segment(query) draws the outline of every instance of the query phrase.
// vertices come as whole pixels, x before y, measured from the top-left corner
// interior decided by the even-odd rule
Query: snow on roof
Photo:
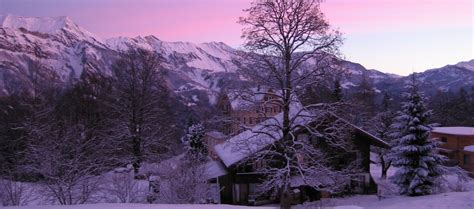
[[[166,176],[182,166],[183,160],[185,156],[183,153],[179,155],[175,156],[160,162],[161,163],[144,163],[140,169],[140,173],[145,174],[151,174],[161,176]],[[227,171],[222,163],[219,161],[212,160],[204,164],[200,168],[206,173],[204,173],[208,179],[215,178],[227,174]]]
[[[206,168],[206,174],[207,178],[211,179],[212,178],[216,178],[220,176],[226,175],[228,173],[225,167],[220,161],[216,161],[212,160],[213,161],[210,161],[204,165]]]
[[[473,152],[474,152],[474,145],[469,145],[471,146],[466,146],[464,147],[464,151]]]
[[[214,138],[221,139],[226,137],[226,135],[221,132],[217,131],[211,131],[206,133],[207,135],[212,137]]]
[[[214,147],[217,154],[224,164],[228,167],[238,162],[263,149],[282,137],[282,133],[280,128],[282,125],[283,117],[283,113],[281,113],[257,125],[250,130],[245,131],[233,137],[225,142]],[[293,123],[294,126],[309,123],[310,117],[304,117],[304,115],[311,115],[309,112],[302,110],[302,107],[298,102],[290,108],[290,118],[295,118],[298,114],[302,117],[297,117]]]
[[[470,136],[474,136],[474,127],[435,127],[432,132],[437,133],[446,134],[457,135]]]

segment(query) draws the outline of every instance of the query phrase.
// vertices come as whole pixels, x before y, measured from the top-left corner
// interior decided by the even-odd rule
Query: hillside
[[[142,48],[155,51],[161,54],[165,59],[164,67],[168,68],[168,85],[177,93],[182,95],[187,101],[192,103],[198,100],[205,103],[212,103],[217,93],[225,84],[238,83],[242,81],[239,71],[239,60],[244,52],[235,49],[221,42],[216,42],[196,44],[185,42],[165,42],[153,36],[135,37],[136,38],[121,37],[104,40],[76,24],[69,17],[41,18],[4,15],[0,17],[0,95],[6,95],[31,88],[36,77],[63,85],[69,85],[81,79],[86,79],[99,75],[109,75],[111,67],[121,51],[131,48]],[[417,73],[417,77],[423,82],[422,86],[424,90],[430,93],[437,91],[456,91],[460,88],[474,86],[474,60],[453,65],[449,65],[441,68],[428,70],[422,73]],[[377,92],[387,91],[395,93],[401,91],[409,78],[367,69],[360,64],[342,60],[340,66],[349,72],[349,76],[343,82],[343,87],[348,91],[357,86],[364,76],[370,78],[373,82]]]

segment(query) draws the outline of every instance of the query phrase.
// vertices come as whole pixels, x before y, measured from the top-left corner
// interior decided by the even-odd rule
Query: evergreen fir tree
[[[399,168],[393,177],[393,182],[400,187],[400,194],[412,196],[425,195],[433,192],[433,188],[439,178],[444,172],[443,168],[441,164],[444,159],[441,155],[437,154],[434,149],[439,146],[439,142],[430,138],[430,133],[433,125],[428,123],[432,111],[425,109],[424,99],[423,95],[419,92],[414,76],[413,80],[409,87],[410,92],[404,95],[407,101],[403,103],[402,111],[399,114],[394,125],[396,132],[394,135],[395,139],[395,145],[392,149],[392,165]]]
[[[183,138],[183,142],[187,151],[188,152],[192,154],[196,154],[204,156],[208,155],[207,154],[207,148],[204,142],[205,130],[204,126],[200,123],[196,123],[196,124],[191,125],[187,130],[186,136]]]

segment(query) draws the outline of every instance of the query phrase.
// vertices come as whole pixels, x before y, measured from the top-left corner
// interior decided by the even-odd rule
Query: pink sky
[[[342,49],[346,58],[372,68],[403,74],[474,58],[473,47],[473,0],[326,0],[321,7],[332,25],[342,31],[346,40],[345,45]],[[0,0],[0,13],[8,13],[27,16],[69,16],[79,24],[90,31],[105,38],[119,36],[153,35],[165,41],[186,41],[195,42],[222,41],[237,48],[241,43],[241,26],[236,23],[238,17],[243,15],[242,10],[250,5],[251,0]]]

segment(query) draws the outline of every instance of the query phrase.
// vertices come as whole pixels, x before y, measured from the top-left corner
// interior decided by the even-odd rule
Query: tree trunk
[[[132,164],[134,171],[135,175],[138,174],[141,162],[141,157],[140,140],[136,135],[133,139],[133,159]]]
[[[387,172],[390,167],[391,163],[389,162],[385,162],[385,160],[383,156],[380,157],[381,162],[381,166],[382,170],[381,177],[382,179],[386,179],[387,177]]]
[[[280,208],[283,209],[291,209],[291,199],[289,191],[289,187],[287,187],[283,186],[280,190]]]

